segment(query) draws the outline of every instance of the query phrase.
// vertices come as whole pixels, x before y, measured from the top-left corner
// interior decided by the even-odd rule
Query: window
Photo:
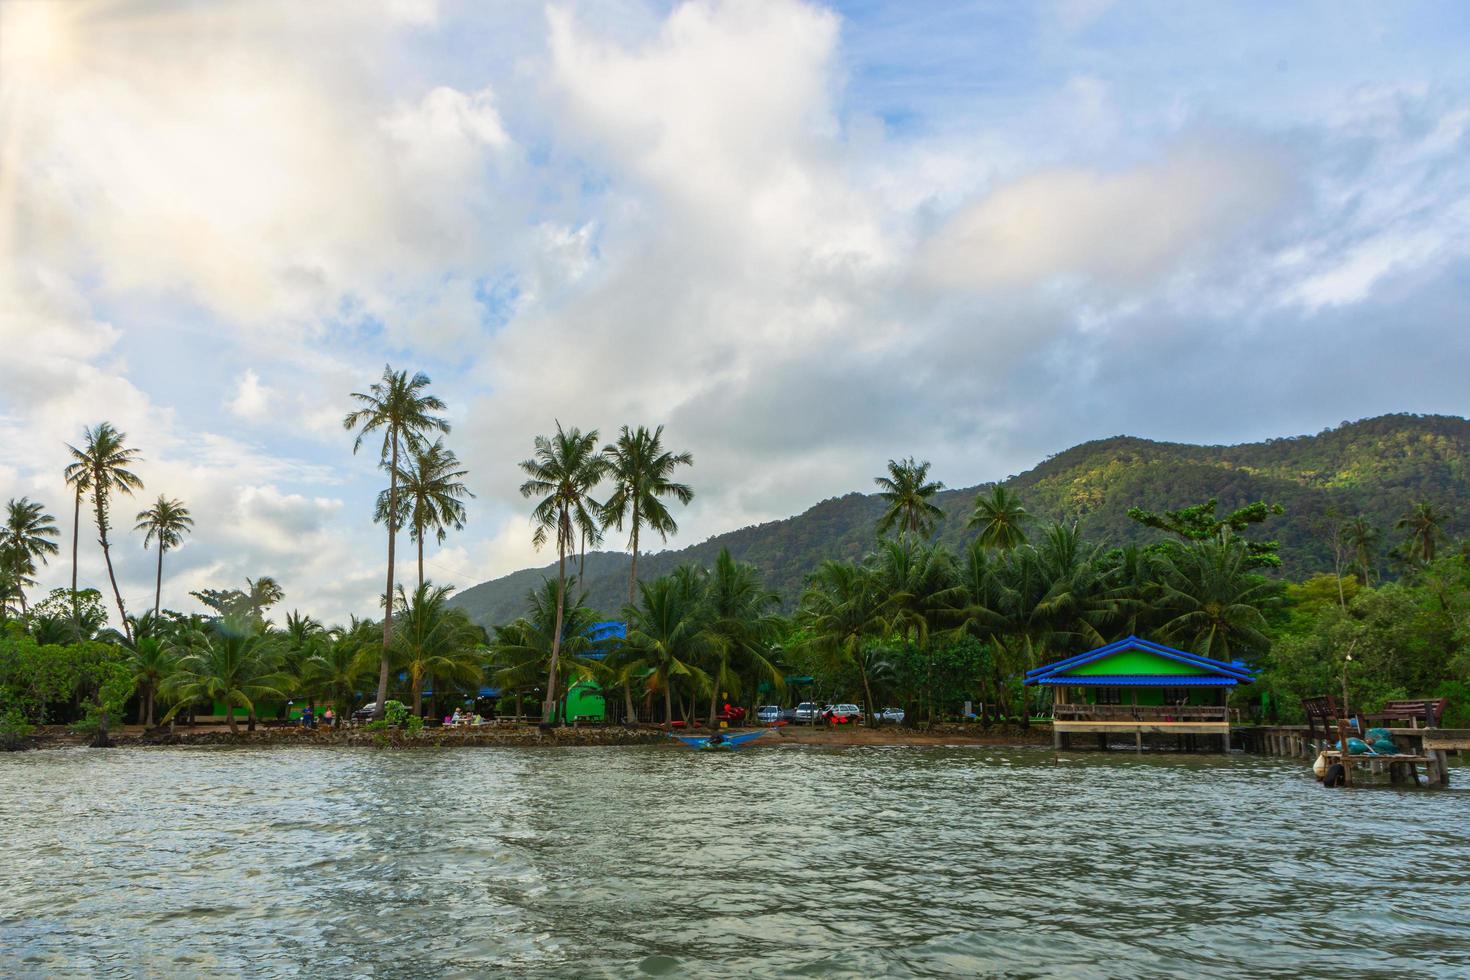
[[[1164,690],[1164,700],[1166,705],[1186,705],[1189,701],[1189,689],[1184,687],[1166,687]]]
[[[1098,687],[1096,690],[1096,704],[1105,705],[1118,705],[1122,704],[1122,690],[1118,687]]]

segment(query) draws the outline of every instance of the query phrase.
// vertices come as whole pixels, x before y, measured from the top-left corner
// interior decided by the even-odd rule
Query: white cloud
[[[272,389],[262,384],[258,375],[254,370],[247,370],[239,379],[233,396],[227,404],[229,411],[234,415],[246,421],[259,422],[267,416],[275,393]]]
[[[955,214],[926,246],[920,265],[929,278],[943,286],[962,289],[1037,284],[1071,276],[1123,287],[1145,286],[1193,259],[1204,258],[1280,206],[1291,188],[1291,176],[1280,155],[1222,145],[1193,144],[1178,148],[1161,162],[1113,172],[1066,168],[1046,170],[996,188],[979,201]]]

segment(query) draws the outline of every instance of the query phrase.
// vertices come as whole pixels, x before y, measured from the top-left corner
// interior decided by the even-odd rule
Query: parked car
[[[861,710],[857,705],[849,703],[840,703],[829,706],[823,713],[823,717],[830,723],[839,724],[860,723],[863,717]]]
[[[776,705],[765,705],[757,708],[756,713],[756,717],[759,722],[763,724],[772,724],[782,720],[782,709]]]
[[[377,706],[376,702],[372,702],[365,705],[353,712],[352,717],[352,721],[364,721],[372,719],[377,710]]]
[[[886,707],[879,712],[877,716],[880,722],[889,723],[902,723],[905,719],[906,715],[904,709],[892,707]]]
[[[798,704],[794,710],[793,721],[812,723],[819,719],[822,711],[822,706],[815,702],[808,701]]]

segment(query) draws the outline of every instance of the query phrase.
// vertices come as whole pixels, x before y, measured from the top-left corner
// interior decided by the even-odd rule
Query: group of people
[[[481,715],[456,708],[453,714],[445,719],[445,724],[451,726],[480,725],[485,722]]]
[[[300,717],[300,726],[307,728],[316,728],[318,724],[318,719],[312,707],[309,705],[302,710]],[[326,728],[336,728],[337,717],[332,707],[328,705],[321,714],[320,721]],[[288,703],[288,713],[291,708]]]

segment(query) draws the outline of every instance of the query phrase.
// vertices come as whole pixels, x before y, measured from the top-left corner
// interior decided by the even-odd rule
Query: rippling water
[[[980,749],[765,749],[714,757],[667,748],[372,750],[194,749],[45,751],[0,757],[3,888],[0,892],[0,974],[516,976],[738,975],[1387,976],[1470,976],[1470,792],[1321,789],[1298,763],[1259,758],[1089,757],[1055,763],[1049,751]]]

